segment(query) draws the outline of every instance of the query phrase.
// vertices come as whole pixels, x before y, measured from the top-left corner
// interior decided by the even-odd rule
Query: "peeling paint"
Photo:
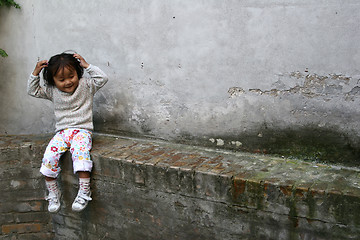
[[[232,98],[238,96],[239,96],[245,93],[245,92],[242,88],[238,87],[231,87],[228,91],[229,95],[230,93],[230,98]]]
[[[225,141],[221,139],[216,139],[217,143],[217,146],[222,146],[226,143],[223,142]]]
[[[233,145],[236,145],[238,147],[242,146],[242,142],[238,141],[231,141],[232,146]]]
[[[345,100],[348,101],[353,101],[355,100],[355,96],[360,94],[360,88],[359,86],[355,86],[357,87],[352,88],[349,92],[345,94]]]
[[[281,95],[296,94],[300,94],[304,96],[309,98],[329,96],[343,96],[346,101],[350,101],[354,100],[354,95],[358,95],[359,91],[356,89],[360,86],[355,86],[351,91],[347,92],[343,92],[343,85],[349,85],[352,78],[341,74],[330,74],[326,76],[319,75],[315,73],[311,74],[304,74],[298,71],[287,74],[277,74],[281,77],[287,77],[299,79],[302,79],[302,84],[297,84],[293,87],[285,89],[280,89],[274,88],[269,90],[253,89],[248,89],[248,93],[251,93],[261,95],[267,95],[277,97]],[[231,87],[228,91],[230,98],[236,97],[246,93],[244,89],[240,87]],[[284,85],[281,80],[276,81],[276,85],[282,86]]]
[[[19,181],[13,180],[11,182],[11,186],[14,188],[16,188],[20,186],[21,185]]]
[[[217,146],[222,146],[229,145],[233,146],[240,147],[244,144],[240,141],[236,140],[231,140],[227,142],[226,143],[224,139],[217,138],[219,139],[210,138],[209,141],[212,143],[216,143]]]

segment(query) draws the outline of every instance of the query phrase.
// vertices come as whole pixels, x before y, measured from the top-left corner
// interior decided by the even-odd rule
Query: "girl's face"
[[[68,93],[73,93],[76,89],[78,87],[79,81],[77,73],[73,68],[64,68],[60,70],[59,70],[57,74],[53,77],[55,84],[56,87],[61,91]]]

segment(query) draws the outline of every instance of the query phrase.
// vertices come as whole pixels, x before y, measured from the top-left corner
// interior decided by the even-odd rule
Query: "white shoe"
[[[60,209],[61,204],[60,201],[61,194],[60,191],[57,195],[55,192],[51,191],[47,197],[45,199],[49,202],[48,207],[48,211],[51,213],[55,213],[59,211]]]
[[[79,212],[85,209],[88,204],[89,203],[87,202],[92,200],[91,195],[91,191],[87,192],[87,193],[80,191],[79,191],[76,198],[75,199],[72,205],[72,210],[78,212]]]

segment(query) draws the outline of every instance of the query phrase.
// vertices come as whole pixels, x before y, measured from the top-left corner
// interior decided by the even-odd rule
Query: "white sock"
[[[57,180],[53,180],[51,181],[45,181],[47,189],[48,189],[49,193],[52,192],[56,194],[60,193],[59,192],[57,184]]]
[[[89,193],[90,191],[90,178],[79,178],[79,191],[80,191],[84,193]]]

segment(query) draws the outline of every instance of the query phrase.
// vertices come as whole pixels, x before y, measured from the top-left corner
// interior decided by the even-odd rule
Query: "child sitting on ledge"
[[[90,173],[92,169],[93,163],[90,158],[90,152],[92,145],[93,115],[93,99],[94,95],[99,89],[105,85],[108,80],[106,74],[97,67],[87,63],[83,57],[78,54],[61,53],[50,58],[50,61],[44,60],[37,62],[34,70],[28,80],[27,90],[29,95],[39,98],[43,98],[52,101],[54,109],[56,124],[56,133],[49,143],[44,154],[40,171],[45,177],[46,186],[48,190],[48,195],[45,199],[49,201],[48,211],[54,213],[59,211],[61,203],[60,201],[61,193],[58,188],[57,181],[57,177],[60,172],[59,161],[62,154],[69,149],[72,155],[74,173],[77,173],[79,177],[79,191],[72,205],[72,210],[78,212],[83,210],[91,199],[90,182]],[[40,86],[40,79],[39,75],[42,70],[45,82],[45,86]],[[83,78],[84,69],[90,76],[90,78]]]

